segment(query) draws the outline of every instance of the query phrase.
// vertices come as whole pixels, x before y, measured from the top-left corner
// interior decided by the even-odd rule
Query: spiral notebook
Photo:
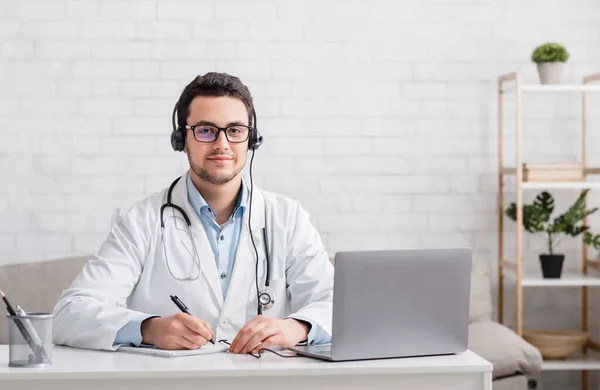
[[[227,351],[229,347],[228,345],[218,344],[215,345],[207,344],[198,349],[192,350],[167,350],[161,349],[151,346],[142,346],[138,347],[121,345],[116,351],[121,352],[152,356],[159,357],[170,358],[201,355],[217,353]]]

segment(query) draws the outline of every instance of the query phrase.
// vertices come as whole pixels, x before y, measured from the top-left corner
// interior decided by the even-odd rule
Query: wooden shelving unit
[[[588,93],[600,92],[600,85],[592,83],[600,81],[600,73],[584,77],[581,84],[555,85],[523,84],[520,72],[514,72],[498,77],[498,199],[497,207],[498,215],[498,322],[503,323],[504,299],[504,283],[506,278],[516,284],[516,333],[523,336],[523,288],[530,287],[558,288],[563,287],[581,287],[582,299],[582,331],[588,331],[589,325],[588,306],[589,302],[588,287],[600,287],[600,261],[588,259],[588,247],[583,242],[581,271],[574,273],[564,273],[561,279],[543,279],[541,273],[531,274],[525,273],[523,269],[523,191],[529,189],[573,189],[600,188],[600,182],[588,182],[588,175],[600,174],[600,168],[587,166],[587,115]],[[523,94],[540,92],[582,92],[582,161],[577,163],[549,164],[525,164],[523,158]],[[504,180],[506,176],[516,176],[516,186],[515,190],[517,215],[516,226],[516,258],[506,258],[504,254]],[[600,352],[600,343],[592,340],[583,349],[583,357],[578,359],[554,360],[545,361],[542,368],[547,371],[582,370],[582,388],[587,390],[588,370],[600,370],[600,355],[594,356],[587,351]],[[503,131],[504,95],[513,94],[515,101],[516,129],[516,161],[513,166],[507,166],[503,158]]]

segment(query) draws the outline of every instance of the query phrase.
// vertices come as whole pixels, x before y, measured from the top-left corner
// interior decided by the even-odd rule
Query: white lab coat
[[[88,261],[81,273],[61,296],[54,309],[53,338],[55,343],[83,348],[113,350],[117,348],[113,343],[118,330],[129,321],[141,315],[168,316],[179,312],[169,295],[177,295],[188,307],[192,314],[210,324],[217,340],[224,339],[231,341],[245,324],[257,315],[257,300],[255,282],[255,254],[248,231],[248,211],[244,215],[244,223],[226,300],[222,296],[220,278],[212,251],[200,220],[188,201],[185,174],[173,189],[172,202],[184,209],[190,219],[201,270],[198,279],[193,281],[177,281],[168,271],[161,239],[160,208],[166,200],[167,188],[136,203],[125,212],[116,214],[110,233],[94,258]],[[333,269],[316,228],[310,222],[307,212],[294,200],[259,189],[254,186],[251,223],[253,236],[259,255],[258,279],[260,288],[264,287],[265,267],[265,254],[262,230],[266,220],[271,267],[271,288],[275,301],[273,308],[263,311],[263,315],[281,318],[292,314],[317,324],[331,336],[333,284]],[[195,277],[198,271],[193,260],[194,247],[184,219],[172,208],[166,208],[164,214],[166,251],[172,273],[178,278]]]

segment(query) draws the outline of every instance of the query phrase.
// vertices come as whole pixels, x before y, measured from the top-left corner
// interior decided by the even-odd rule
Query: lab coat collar
[[[245,194],[242,194],[241,205],[247,206],[249,211],[251,206],[251,221],[250,222],[253,234],[255,237],[261,234],[260,230],[265,226],[264,203],[264,199],[261,192],[257,187],[255,182],[250,180],[249,176],[246,172],[242,172],[242,181]],[[197,214],[188,197],[187,188],[187,178],[189,174],[189,169],[181,178],[174,188],[172,202],[184,209],[188,215],[193,226],[197,229],[200,222]],[[187,229],[184,223],[177,223],[178,228]],[[247,219],[249,212],[244,212],[245,227],[247,225]]]
[[[188,200],[197,214],[200,216],[202,208],[210,210],[210,206],[195,186],[189,172],[184,176],[186,180],[186,185]],[[233,212],[234,216],[238,211],[243,213],[248,209],[249,193],[249,186],[247,182],[248,180],[242,176],[241,190],[236,200],[236,203]]]

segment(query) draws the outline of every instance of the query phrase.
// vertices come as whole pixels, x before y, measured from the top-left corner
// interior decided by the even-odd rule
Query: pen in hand
[[[172,300],[179,309],[183,312],[189,315],[191,315],[188,309],[182,301],[175,295],[170,295],[171,300]],[[208,341],[214,345],[216,343],[211,339]]]

